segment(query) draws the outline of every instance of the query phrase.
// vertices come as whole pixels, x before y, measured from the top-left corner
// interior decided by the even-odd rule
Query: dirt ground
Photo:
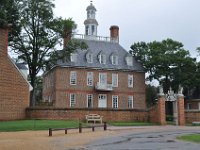
[[[104,131],[101,129],[97,129],[97,131],[93,132],[89,129],[85,129],[84,128],[83,133],[78,133],[78,129],[69,131],[68,130],[68,134],[64,134],[64,131],[53,131],[53,136],[51,137],[48,136],[48,131],[31,131],[11,132],[0,132],[0,150],[52,150],[61,150],[75,148],[80,148],[86,144],[90,142],[92,142],[92,140],[96,140],[100,138],[113,136],[119,133],[119,132],[110,130]]]

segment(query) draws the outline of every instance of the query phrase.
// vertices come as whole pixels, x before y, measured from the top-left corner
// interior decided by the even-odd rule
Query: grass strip
[[[200,143],[200,134],[190,134],[188,135],[178,136],[177,139],[185,141],[195,142],[196,143]]]

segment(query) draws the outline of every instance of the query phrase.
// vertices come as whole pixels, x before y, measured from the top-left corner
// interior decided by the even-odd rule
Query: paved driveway
[[[99,140],[93,142],[83,148],[85,150],[200,150],[200,144],[193,143],[176,140],[176,136],[179,136],[185,134],[197,133],[200,134],[200,128],[198,127],[184,127],[168,126],[164,126],[162,127],[155,127],[133,128],[124,128],[124,132],[116,137],[108,138],[106,138]],[[111,128],[111,130],[123,130],[123,128]]]

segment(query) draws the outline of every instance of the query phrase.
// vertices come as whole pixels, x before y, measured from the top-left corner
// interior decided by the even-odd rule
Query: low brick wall
[[[185,110],[185,117],[186,123],[192,123],[194,121],[199,121],[200,123],[200,110]]]
[[[48,107],[44,108],[39,107],[36,107],[32,108],[27,108],[26,110],[27,118],[30,119],[52,119],[71,120],[85,120],[85,115],[90,114],[98,114],[102,116],[103,116],[103,121],[147,121],[149,120],[148,116],[148,112],[145,110],[137,110],[129,109],[131,110],[125,109],[117,109],[119,110],[111,109],[94,109],[82,108],[84,109],[76,108],[52,108]]]

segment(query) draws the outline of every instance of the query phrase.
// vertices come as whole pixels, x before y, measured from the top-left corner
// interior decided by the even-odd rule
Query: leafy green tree
[[[164,86],[164,93],[165,91],[166,93],[171,85],[173,89],[177,90],[179,85],[186,87],[190,86],[193,78],[194,78],[193,72],[195,71],[195,65],[196,59],[190,57],[189,51],[188,51],[183,48],[183,44],[177,41],[175,41],[171,39],[167,39],[160,42],[159,41],[155,41],[148,43],[142,42],[138,43],[134,43],[131,47],[132,50],[129,52],[135,56],[138,61],[142,62],[146,70],[146,71],[149,75],[147,79],[151,81],[154,79],[158,80],[160,84]]]
[[[156,87],[149,84],[146,86],[146,98],[147,106],[150,107],[156,103],[157,95],[157,88]]]
[[[19,22],[20,15],[19,14],[19,10],[18,6],[19,2],[18,0],[0,0],[0,26],[7,26],[8,24],[11,25],[9,35],[9,41],[11,42],[13,39],[13,37],[18,36],[21,30]]]
[[[82,48],[82,43],[80,42],[71,40],[67,45],[62,51],[57,51],[56,46],[62,42],[61,38],[66,35],[70,36],[69,31],[70,33],[75,27],[76,29],[76,25],[72,19],[68,19],[68,20],[60,18],[54,18],[53,9],[54,7],[53,0],[19,0],[18,6],[20,15],[19,22],[21,27],[21,31],[19,35],[14,37],[13,41],[9,44],[14,52],[18,54],[18,58],[28,64],[30,80],[31,85],[33,86],[33,90],[31,93],[31,100],[30,105],[33,106],[35,105],[35,91],[37,75],[41,70],[45,70],[50,68],[54,64],[55,64],[57,59],[65,57],[78,48]]]

